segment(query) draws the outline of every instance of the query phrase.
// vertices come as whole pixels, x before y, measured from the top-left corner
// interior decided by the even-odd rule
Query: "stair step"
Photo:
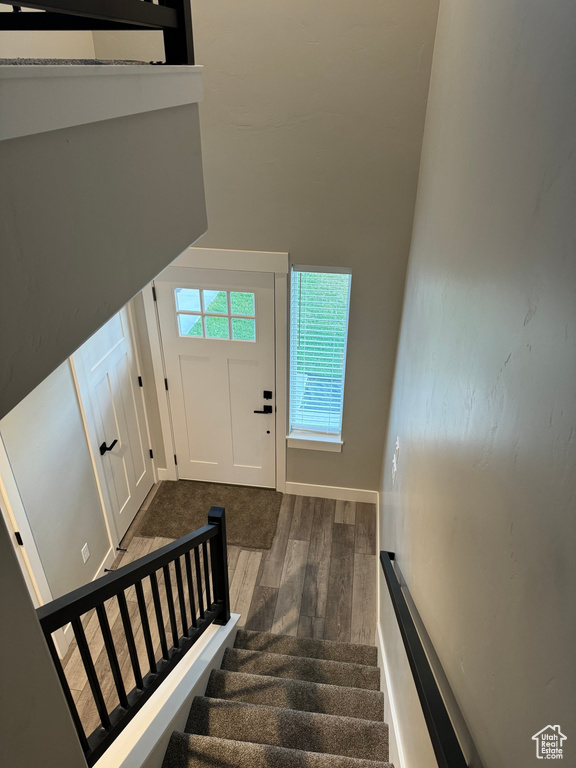
[[[375,667],[338,661],[287,655],[235,648],[229,648],[225,652],[221,668],[231,671],[294,679],[339,686],[376,690],[380,689],[380,669]]]
[[[385,723],[354,718],[307,712],[204,697],[195,697],[185,729],[189,733],[280,747],[285,746],[295,749],[372,760],[386,761],[388,757],[388,727]]]
[[[378,721],[383,721],[383,693],[379,691],[338,686],[270,676],[256,675],[219,669],[215,669],[211,672],[205,696],[309,712],[313,712]]]
[[[305,656],[309,658],[321,659],[373,666],[377,666],[377,651],[376,647],[323,640],[282,635],[246,630],[238,630],[235,643],[235,648],[294,656]]]
[[[240,741],[216,738],[208,736],[185,734],[173,732],[162,768],[345,768],[393,768],[388,763],[292,749]]]

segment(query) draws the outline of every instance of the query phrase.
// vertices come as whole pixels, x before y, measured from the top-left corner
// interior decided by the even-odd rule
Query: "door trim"
[[[280,252],[241,251],[190,247],[183,252],[170,266],[206,269],[274,273],[276,408],[276,491],[285,492],[286,482],[287,379],[287,310],[288,306],[287,277],[289,270],[289,254]],[[167,468],[157,468],[159,480],[178,480],[177,467],[169,460],[175,453],[169,406],[169,394],[164,387],[165,369],[160,337],[157,308],[152,293],[153,282],[142,291],[154,373],[154,384],[159,406],[162,436],[167,464]]]

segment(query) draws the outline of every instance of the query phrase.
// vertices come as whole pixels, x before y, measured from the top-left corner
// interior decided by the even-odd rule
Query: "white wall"
[[[163,38],[162,31],[109,31],[96,31],[92,32],[95,55],[98,59],[118,60],[157,61],[165,61]]]
[[[341,454],[288,449],[288,481],[377,490],[383,446],[382,424],[386,423],[410,236],[437,6],[433,0],[409,0],[388,2],[331,0],[313,3],[295,0],[270,3],[198,0],[193,5],[197,59],[205,68],[205,98],[200,110],[208,213],[208,232],[198,245],[217,248],[289,252],[292,263],[353,268],[350,330],[343,428],[344,448]]]
[[[109,540],[69,363],[62,365],[0,421],[0,433],[53,598],[57,598],[94,579],[111,546]],[[91,557],[84,563],[80,551],[87,542]]]
[[[441,0],[417,205],[382,489],[381,546],[394,551],[484,764],[492,768],[528,768],[539,764],[531,736],[549,724],[559,724],[568,737],[563,765],[576,764],[576,668],[573,661],[576,630],[576,396],[576,88],[576,14],[571,0],[547,3],[510,0]],[[430,764],[410,734],[411,710],[418,704],[403,700],[411,682],[399,672],[393,681],[407,738],[405,768],[429,768]],[[391,470],[396,435],[400,441],[398,473],[392,485]]]
[[[74,729],[70,715],[38,622],[4,521],[0,514],[0,585],[0,615],[2,619],[2,630],[0,634],[0,657],[4,660],[0,690],[0,753],[3,766],[12,766],[54,768],[86,768],[86,763]]]

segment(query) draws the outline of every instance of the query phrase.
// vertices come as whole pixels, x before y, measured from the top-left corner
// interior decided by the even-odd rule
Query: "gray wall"
[[[0,635],[0,657],[4,660],[0,690],[0,762],[5,766],[56,768],[85,768],[86,763],[73,726],[55,670],[48,653],[11,541],[11,537],[0,514],[0,585],[0,615],[2,619],[2,631]]]
[[[200,109],[208,212],[208,233],[198,244],[205,247],[290,252],[292,263],[353,268],[351,314],[343,430],[345,443],[343,454],[288,450],[288,481],[377,489],[391,386],[414,203],[437,5],[427,0],[383,3],[367,0],[352,4],[343,0],[315,3],[294,0],[271,3],[198,0],[193,5],[197,59],[204,67],[205,97]]]
[[[417,205],[382,489],[381,545],[397,552],[399,563],[485,765],[494,768],[527,768],[538,765],[532,735],[549,724],[559,724],[567,737],[564,765],[576,764],[576,668],[574,664],[576,569],[576,184],[576,15],[571,0],[542,3],[507,0],[441,0]],[[414,700],[408,702],[409,678],[395,669],[393,683],[406,736],[406,768],[428,768],[431,764],[417,747],[410,728]],[[396,436],[401,441],[396,483],[390,477]]]
[[[0,326],[3,330],[0,351],[0,417],[4,415],[205,230],[206,225],[197,104],[193,104],[0,142],[2,184],[0,188],[2,275],[0,283]]]
[[[70,367],[67,361],[57,369],[0,422],[0,432],[52,595],[56,598],[93,580],[111,546],[107,532]],[[86,542],[89,546],[91,556],[84,565],[80,550]]]

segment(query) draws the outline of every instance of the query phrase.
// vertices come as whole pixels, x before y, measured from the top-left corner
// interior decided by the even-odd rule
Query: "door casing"
[[[276,420],[276,490],[284,493],[286,485],[287,376],[287,358],[288,328],[287,324],[289,253],[238,251],[190,247],[175,260],[170,266],[223,270],[274,273],[275,335]],[[178,480],[177,465],[170,460],[175,453],[168,398],[165,386],[165,368],[156,306],[151,285],[143,290],[143,300],[154,373],[154,384],[158,401],[162,433],[167,466],[163,468],[156,467],[159,480]]]

